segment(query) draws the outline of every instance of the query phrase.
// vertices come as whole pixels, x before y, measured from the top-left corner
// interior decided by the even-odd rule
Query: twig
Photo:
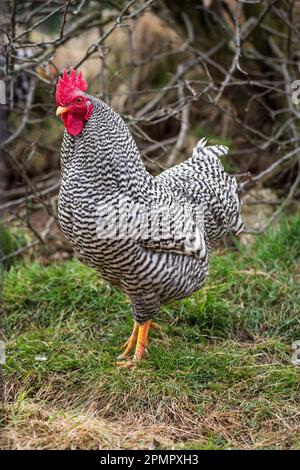
[[[37,81],[33,78],[31,82],[30,88],[28,93],[27,95],[26,104],[23,117],[20,125],[13,134],[12,134],[2,143],[1,144],[2,147],[6,146],[10,144],[18,138],[24,130],[28,120],[29,111],[30,111],[33,99],[35,89]]]
[[[173,166],[176,162],[179,154],[183,149],[185,145],[189,128],[189,102],[185,101],[184,90],[184,85],[181,83],[178,89],[178,93],[179,101],[185,103],[182,108],[181,113],[181,122],[180,131],[175,145],[168,159],[168,165],[169,167]],[[180,70],[181,65],[178,67]]]
[[[65,7],[64,14],[61,26],[60,35],[60,39],[62,39],[64,35],[64,28],[66,23],[68,11],[70,4],[72,0],[65,0],[66,4]]]
[[[215,103],[217,103],[221,97],[233,74],[236,69],[243,73],[243,74],[247,75],[247,72],[244,71],[240,65],[241,47],[241,42],[240,25],[239,20],[241,5],[237,1],[235,15],[234,14],[235,21],[235,53],[229,70],[222,84],[218,94],[215,99]]]
[[[254,184],[259,182],[261,183],[266,180],[267,177],[273,176],[284,163],[288,161],[300,152],[300,147],[294,149],[276,161],[267,168],[255,176],[253,176],[249,182],[241,183],[240,187],[242,191],[243,190],[247,187]]]

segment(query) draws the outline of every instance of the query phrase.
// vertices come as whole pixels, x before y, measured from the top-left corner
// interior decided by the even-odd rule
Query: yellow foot
[[[137,362],[133,360],[127,359],[129,360],[120,361],[117,363],[117,367],[120,368],[128,369],[132,369],[136,368],[137,364]]]
[[[148,336],[150,328],[152,328],[156,330],[160,329],[159,324],[155,323],[150,320],[148,320],[141,325],[136,322],[134,324],[133,330],[131,335],[124,345],[125,350],[117,359],[123,362],[118,363],[118,367],[123,367],[130,368],[135,367],[136,363],[142,359],[147,352],[148,340]],[[136,346],[135,352],[132,360],[128,361],[123,361],[122,360],[127,358],[134,347],[135,343]]]

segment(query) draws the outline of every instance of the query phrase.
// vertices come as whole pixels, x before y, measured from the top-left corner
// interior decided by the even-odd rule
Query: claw
[[[117,362],[117,367],[121,369],[132,369],[136,368],[137,364],[137,362],[133,359],[127,359],[129,360],[125,360]]]
[[[155,322],[151,322],[150,328],[152,328],[156,331],[161,331],[162,329],[162,328],[159,324]]]

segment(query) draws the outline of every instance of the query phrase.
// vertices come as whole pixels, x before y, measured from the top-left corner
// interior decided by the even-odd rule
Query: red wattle
[[[87,107],[84,115],[77,113],[72,112],[71,110],[62,114],[61,117],[64,123],[65,127],[69,133],[70,135],[77,136],[82,131],[83,127],[85,121],[88,121],[92,113],[93,109],[93,105],[89,104]]]
[[[64,124],[69,134],[76,136],[82,131],[84,122],[84,118],[80,115],[76,113],[69,112],[63,114],[62,117]]]

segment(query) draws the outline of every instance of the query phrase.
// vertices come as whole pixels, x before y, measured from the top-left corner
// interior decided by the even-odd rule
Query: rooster
[[[131,133],[121,117],[102,101],[87,94],[87,82],[72,69],[69,76],[65,69],[56,87],[57,116],[61,116],[65,129],[61,152],[61,183],[58,206],[58,215],[61,229],[80,260],[96,269],[105,280],[125,293],[131,301],[134,324],[132,333],[118,358],[121,366],[133,366],[142,359],[147,351],[149,329],[159,327],[153,320],[161,305],[189,296],[202,286],[208,274],[209,261],[213,246],[230,232],[237,234],[244,230],[240,212],[241,207],[235,179],[225,172],[219,158],[228,152],[227,147],[221,145],[207,146],[204,139],[200,140],[188,160],[154,177],[147,172]],[[133,358],[129,359],[131,352],[135,347]]]

